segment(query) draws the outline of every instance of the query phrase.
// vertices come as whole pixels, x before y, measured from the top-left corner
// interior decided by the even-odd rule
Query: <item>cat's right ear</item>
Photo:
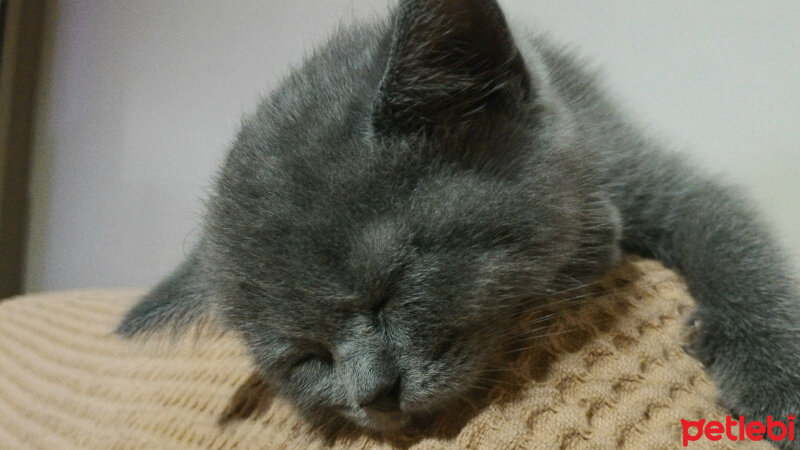
[[[177,335],[206,315],[208,311],[207,297],[200,287],[198,270],[198,258],[193,253],[172,274],[162,281],[129,310],[114,332],[123,337],[129,338],[149,335],[158,331],[165,330]]]
[[[413,133],[434,134],[443,130],[447,133],[489,122],[501,115],[519,116],[520,107],[531,95],[530,76],[502,12],[496,0],[402,0],[395,12],[391,45],[384,73],[373,105],[372,124],[374,131],[380,135]]]

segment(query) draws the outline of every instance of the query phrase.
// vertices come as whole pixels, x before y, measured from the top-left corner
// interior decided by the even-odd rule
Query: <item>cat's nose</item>
[[[378,384],[374,390],[363,397],[359,404],[363,408],[374,411],[383,412],[391,412],[399,409],[400,377],[388,378]]]

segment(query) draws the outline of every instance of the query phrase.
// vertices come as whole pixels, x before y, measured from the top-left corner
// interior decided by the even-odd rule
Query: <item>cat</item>
[[[335,416],[371,430],[391,430],[407,426],[417,416],[439,412],[466,394],[507,342],[504,336],[537,296],[596,281],[628,251],[655,258],[682,274],[698,304],[692,348],[715,381],[727,408],[752,420],[800,413],[800,295],[784,254],[748,203],[733,189],[695,169],[643,133],[616,108],[574,57],[534,32],[510,26],[495,0],[402,0],[385,19],[342,28],[285,79],[243,124],[215,182],[199,242],[180,267],[131,308],[116,330],[123,337],[146,335],[160,329],[180,330],[207,315],[239,335],[265,378],[310,417]]]

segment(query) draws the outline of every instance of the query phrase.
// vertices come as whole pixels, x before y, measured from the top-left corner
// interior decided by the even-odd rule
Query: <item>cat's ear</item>
[[[169,276],[163,280],[127,312],[115,331],[120,336],[129,338],[144,335],[148,335],[158,331],[165,330],[177,335],[206,315],[209,309],[207,299],[198,282],[198,257],[193,254]]]
[[[499,5],[493,0],[403,0],[396,12],[391,48],[385,70],[373,107],[372,124],[375,131],[380,134],[434,131],[438,128],[451,128],[454,123],[481,122],[492,114],[502,113],[509,114],[531,94],[530,78]]]

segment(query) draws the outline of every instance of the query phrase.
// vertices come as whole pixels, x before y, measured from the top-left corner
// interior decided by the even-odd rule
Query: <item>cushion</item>
[[[702,365],[684,351],[684,322],[694,305],[680,278],[653,260],[631,260],[589,291],[552,301],[533,312],[529,335],[538,336],[509,357],[509,368],[482,400],[442,415],[425,429],[389,436],[368,436],[356,430],[321,430],[299,417],[291,405],[273,392],[253,368],[237,336],[207,327],[199,328],[177,339],[166,335],[144,343],[119,339],[111,333],[123,314],[143,292],[134,290],[82,290],[27,295],[0,302],[0,445],[4,448],[393,448],[658,448],[681,447],[681,419],[723,420],[726,414]],[[694,448],[734,444],[728,441],[711,442],[703,439],[689,444]],[[555,311],[553,321],[535,320]],[[770,448],[761,441],[752,446]]]

